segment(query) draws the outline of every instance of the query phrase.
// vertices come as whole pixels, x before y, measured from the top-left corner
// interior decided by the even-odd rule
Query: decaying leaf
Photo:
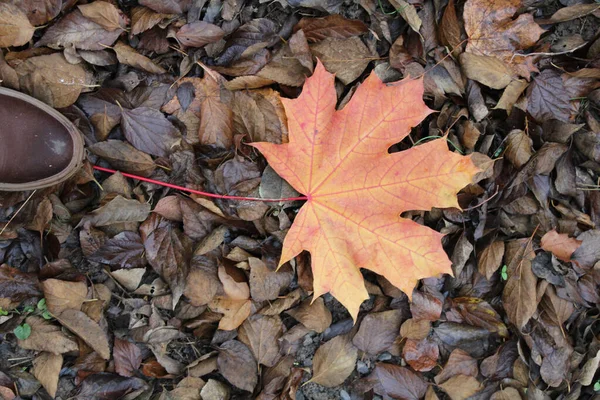
[[[113,356],[115,364],[115,371],[122,376],[126,376],[128,377],[133,376],[140,366],[142,361],[142,354],[140,349],[134,343],[115,337],[113,351]]]
[[[366,267],[384,276],[393,284],[409,294],[419,278],[450,271],[450,263],[440,244],[440,235],[409,220],[398,219],[399,213],[407,209],[457,206],[456,192],[470,182],[477,169],[469,159],[449,152],[445,141],[440,140],[421,145],[403,153],[388,155],[387,148],[407,135],[411,128],[431,112],[422,102],[422,82],[409,80],[392,86],[385,86],[374,73],[359,87],[351,101],[340,111],[335,111],[336,98],[333,89],[333,76],[326,72],[322,64],[318,64],[314,75],[308,80],[300,97],[295,101],[284,100],[290,131],[290,143],[282,145],[264,143],[254,144],[267,158],[271,166],[296,189],[309,197],[286,236],[280,265],[307,249],[312,255],[315,297],[330,291],[347,308],[355,319],[361,302],[368,297],[359,268]],[[378,200],[380,207],[369,206],[366,216],[364,202],[367,197]],[[442,189],[433,194],[427,190],[433,185]],[[426,158],[427,168],[417,167]]]
[[[358,351],[347,336],[337,336],[319,347],[316,352],[313,359],[313,374],[310,381],[324,386],[331,387],[337,386],[343,383],[353,370],[357,359]]]

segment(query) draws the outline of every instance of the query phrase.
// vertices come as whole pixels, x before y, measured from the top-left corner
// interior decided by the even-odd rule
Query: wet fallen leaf
[[[417,320],[410,318],[403,323],[400,330],[400,337],[409,339],[420,340],[425,339],[429,334],[431,330],[431,321],[425,320]]]
[[[367,267],[384,276],[393,284],[410,294],[417,280],[422,277],[450,271],[450,263],[440,244],[440,235],[409,220],[398,220],[398,213],[405,209],[429,208],[434,205],[448,207],[457,205],[455,193],[470,181],[477,170],[469,159],[448,152],[446,142],[440,140],[421,145],[403,153],[391,155],[387,153],[388,146],[401,139],[430,112],[422,102],[422,82],[406,80],[394,86],[385,86],[374,73],[358,88],[356,94],[343,110],[335,112],[336,95],[333,91],[333,77],[318,63],[314,75],[308,80],[299,99],[284,102],[290,127],[290,144],[278,145],[264,143],[254,144],[267,158],[271,166],[296,189],[311,198],[300,211],[286,237],[280,264],[284,263],[307,248],[312,254],[315,297],[330,291],[356,318],[360,304],[368,297],[359,268]],[[405,164],[416,165],[424,158],[441,163],[421,171],[413,168],[407,177],[398,167]],[[379,208],[370,208],[370,215],[366,216],[363,196],[370,196],[382,203]],[[424,190],[443,176],[444,190],[434,195]],[[390,117],[410,103],[410,114],[401,116],[401,122]],[[357,175],[356,165],[378,165],[377,169],[364,169]],[[344,171],[347,167],[354,179],[347,181]],[[358,123],[358,118],[366,112],[371,117]],[[334,251],[329,243],[332,234],[336,237]],[[369,242],[369,252],[356,244]],[[389,258],[397,260],[402,269],[390,263]],[[419,187],[409,183],[418,176]],[[314,141],[314,132],[325,141]],[[393,202],[394,207],[383,206],[387,201]],[[452,171],[452,185],[446,176]],[[384,144],[378,149],[374,148],[375,143]],[[364,226],[365,221],[369,221],[370,229]],[[381,242],[380,234],[385,236],[385,242]],[[387,121],[393,121],[393,131]],[[388,171],[385,175],[374,171]],[[427,251],[427,257],[418,254]],[[342,125],[346,130],[336,128]]]
[[[417,340],[407,339],[403,347],[402,356],[413,369],[417,371],[424,372],[432,370],[437,364],[437,360],[439,357],[439,349],[437,343],[426,339],[418,341]]]
[[[109,400],[121,398],[130,392],[147,387],[146,383],[141,379],[133,377],[123,377],[113,373],[101,372],[87,376],[75,390],[71,394],[73,399],[82,400],[86,399]]]
[[[316,352],[313,359],[313,374],[310,381],[328,387],[334,387],[343,383],[353,371],[357,360],[358,350],[351,342],[347,336],[337,336],[319,347]]]
[[[41,295],[42,294],[37,276],[33,274],[24,273],[17,269],[11,267],[6,264],[0,264],[0,298],[7,298],[13,301],[21,301],[28,298]]]
[[[493,242],[488,246],[481,251],[478,256],[478,267],[481,274],[485,275],[488,280],[490,280],[494,273],[499,269],[502,264],[502,260],[504,256],[505,249],[505,245],[503,241],[498,240]]]
[[[129,144],[118,140],[107,140],[109,141],[97,143],[89,147],[90,151],[107,161],[114,167],[124,172],[140,175],[146,177],[152,174],[156,166],[149,155],[138,150]]]

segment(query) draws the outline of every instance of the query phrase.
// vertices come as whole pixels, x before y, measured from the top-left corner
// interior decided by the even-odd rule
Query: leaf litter
[[[56,108],[73,121],[85,138],[89,158],[81,172],[58,187],[27,193],[0,193],[0,393],[3,398],[25,398],[336,399],[593,398],[600,389],[597,315],[600,255],[600,158],[599,7],[592,1],[527,3],[518,0],[454,2],[365,0],[347,7],[337,0],[259,2],[166,0],[68,2],[11,0],[0,5],[0,85],[27,93]],[[409,231],[389,228],[387,223],[409,226],[423,235],[403,254],[384,245]],[[284,200],[267,203],[202,197],[166,187],[159,182],[216,195]],[[115,176],[91,169],[93,165],[124,172]],[[418,255],[435,254],[435,260],[422,264]],[[390,125],[390,136],[370,127]],[[321,244],[332,239],[333,258]],[[340,213],[322,213],[323,206]]]

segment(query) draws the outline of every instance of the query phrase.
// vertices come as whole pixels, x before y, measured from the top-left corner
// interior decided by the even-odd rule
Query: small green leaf
[[[0,308],[0,316],[5,316],[9,314],[9,312],[1,308],[3,307],[0,307]]]
[[[507,269],[507,265],[503,265],[501,272],[501,277],[503,281],[506,281],[508,278]]]
[[[29,324],[25,323],[21,325],[16,327],[13,331],[13,332],[18,339],[23,340],[27,339],[31,334],[31,327]]]
[[[26,313],[31,313],[35,311],[35,308],[32,306],[26,306],[25,308],[24,306],[23,313],[28,314]]]
[[[47,310],[46,300],[47,299],[43,298],[37,303],[37,306],[38,310],[42,311]]]
[[[599,380],[595,382],[594,387],[594,391],[599,392],[600,392],[600,380]]]
[[[42,317],[47,320],[49,320],[53,318],[54,317],[50,314],[51,313],[47,310],[42,313]]]

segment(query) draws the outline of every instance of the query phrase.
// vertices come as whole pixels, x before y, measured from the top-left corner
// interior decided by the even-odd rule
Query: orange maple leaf
[[[428,210],[434,207],[458,207],[456,193],[471,181],[474,174],[479,171],[469,158],[450,152],[444,139],[436,140],[398,153],[388,154],[389,147],[405,138],[414,127],[433,111],[423,103],[423,81],[407,79],[393,85],[384,85],[373,72],[358,89],[351,100],[342,110],[336,111],[336,95],[333,76],[319,62],[312,77],[307,80],[301,94],[297,100],[282,99],[288,119],[289,143],[279,145],[261,142],[252,144],[261,151],[275,171],[308,199],[299,212],[284,241],[280,266],[306,249],[311,253],[314,279],[314,298],[329,292],[345,306],[356,321],[360,303],[369,297],[359,268],[366,268],[386,277],[391,283],[409,295],[419,279],[451,272],[451,263],[441,245],[442,234],[399,216],[405,210]]]

